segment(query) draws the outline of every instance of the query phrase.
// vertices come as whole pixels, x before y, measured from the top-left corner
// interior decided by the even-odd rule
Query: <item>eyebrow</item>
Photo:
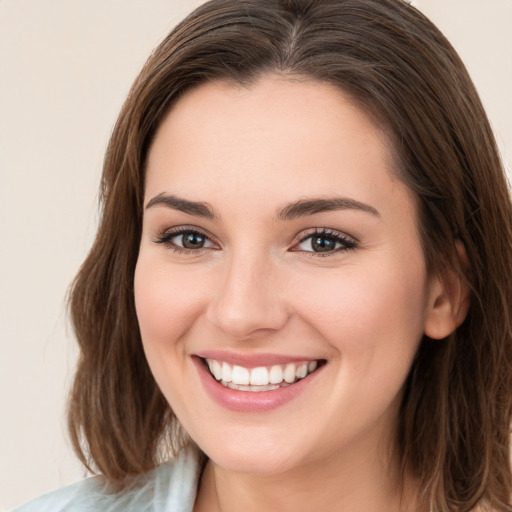
[[[299,200],[289,204],[283,208],[278,210],[277,215],[277,220],[292,220],[301,217],[329,211],[344,210],[356,210],[368,213],[380,218],[380,213],[372,206],[355,200],[350,198],[340,197],[332,197],[330,198],[315,198]]]
[[[324,212],[342,210],[356,210],[368,213],[380,218],[380,213],[372,206],[350,198],[340,197],[332,197],[330,198],[312,198],[299,200],[291,203],[277,210],[276,220],[287,221],[306,216]],[[146,206],[146,210],[155,206],[162,205],[192,215],[209,219],[217,219],[219,216],[211,205],[205,202],[192,201],[173,195],[169,195],[162,193],[150,199]]]
[[[192,201],[178,197],[174,195],[169,195],[162,193],[150,199],[146,206],[146,210],[155,206],[161,205],[192,215],[209,219],[213,219],[218,218],[218,216],[213,208],[208,203],[202,202]]]

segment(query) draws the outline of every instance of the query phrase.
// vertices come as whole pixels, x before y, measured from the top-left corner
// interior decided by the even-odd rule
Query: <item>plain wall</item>
[[[65,329],[65,297],[67,288],[91,244],[96,224],[97,191],[104,149],[117,114],[133,79],[151,50],[180,18],[201,1],[185,0],[0,0],[0,394],[1,411],[0,450],[0,511],[36,496],[85,476],[70,450],[65,433],[64,405],[76,355],[72,333]],[[414,2],[445,32],[465,61],[486,106],[509,170],[512,159],[512,0],[421,0]]]

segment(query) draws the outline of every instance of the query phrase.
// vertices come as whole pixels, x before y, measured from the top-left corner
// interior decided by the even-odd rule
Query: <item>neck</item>
[[[406,477],[400,486],[399,469],[396,461],[392,456],[385,457],[382,452],[371,450],[362,450],[360,445],[356,453],[338,452],[314,461],[306,461],[301,466],[279,474],[269,475],[257,475],[231,471],[217,465],[209,460],[202,477],[194,512],[235,512],[241,510],[248,512],[259,512],[263,510],[278,510],[284,512],[302,510],[325,510],[359,512],[380,512],[385,509],[403,512],[418,512],[420,509],[414,495],[414,486],[411,478]]]

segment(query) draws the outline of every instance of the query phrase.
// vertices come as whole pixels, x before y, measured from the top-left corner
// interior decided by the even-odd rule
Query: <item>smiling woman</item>
[[[164,193],[178,193],[192,201],[207,199],[212,217],[167,206],[146,208],[135,275],[135,301],[144,351],[155,379],[185,430],[214,462],[216,479],[247,473],[270,477],[288,474],[296,484],[313,473],[329,487],[334,464],[338,478],[351,482],[352,490],[372,479],[378,493],[366,492],[365,507],[378,506],[382,499],[378,475],[391,466],[377,447],[390,446],[405,381],[424,331],[443,330],[435,337],[444,337],[453,330],[451,309],[446,309],[439,278],[428,279],[418,232],[413,193],[393,176],[386,137],[335,86],[305,79],[291,83],[285,76],[268,74],[243,89],[217,80],[188,91],[172,109],[156,133],[147,159],[145,203]],[[328,493],[302,495],[300,502],[312,511]],[[282,497],[271,498],[277,509],[287,509]],[[217,486],[217,493],[228,492]]]
[[[102,185],[103,211],[96,241],[74,284],[70,308],[81,352],[69,409],[70,432],[82,463],[103,475],[41,498],[18,510],[129,510],[185,511],[320,510],[435,512],[483,510],[510,511],[509,433],[512,403],[512,268],[512,211],[507,186],[490,127],[468,75],[450,44],[424,16],[401,0],[211,0],[192,13],[157,48],[138,77],[120,115],[106,155]]]

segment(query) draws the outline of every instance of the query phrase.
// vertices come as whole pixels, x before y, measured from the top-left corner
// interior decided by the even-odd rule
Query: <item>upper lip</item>
[[[241,366],[247,368],[251,368],[263,366],[269,366],[290,363],[295,363],[313,361],[318,361],[322,360],[321,358],[306,356],[302,356],[266,353],[247,353],[217,350],[205,350],[191,354],[204,359],[212,359],[228,363],[228,364]]]

